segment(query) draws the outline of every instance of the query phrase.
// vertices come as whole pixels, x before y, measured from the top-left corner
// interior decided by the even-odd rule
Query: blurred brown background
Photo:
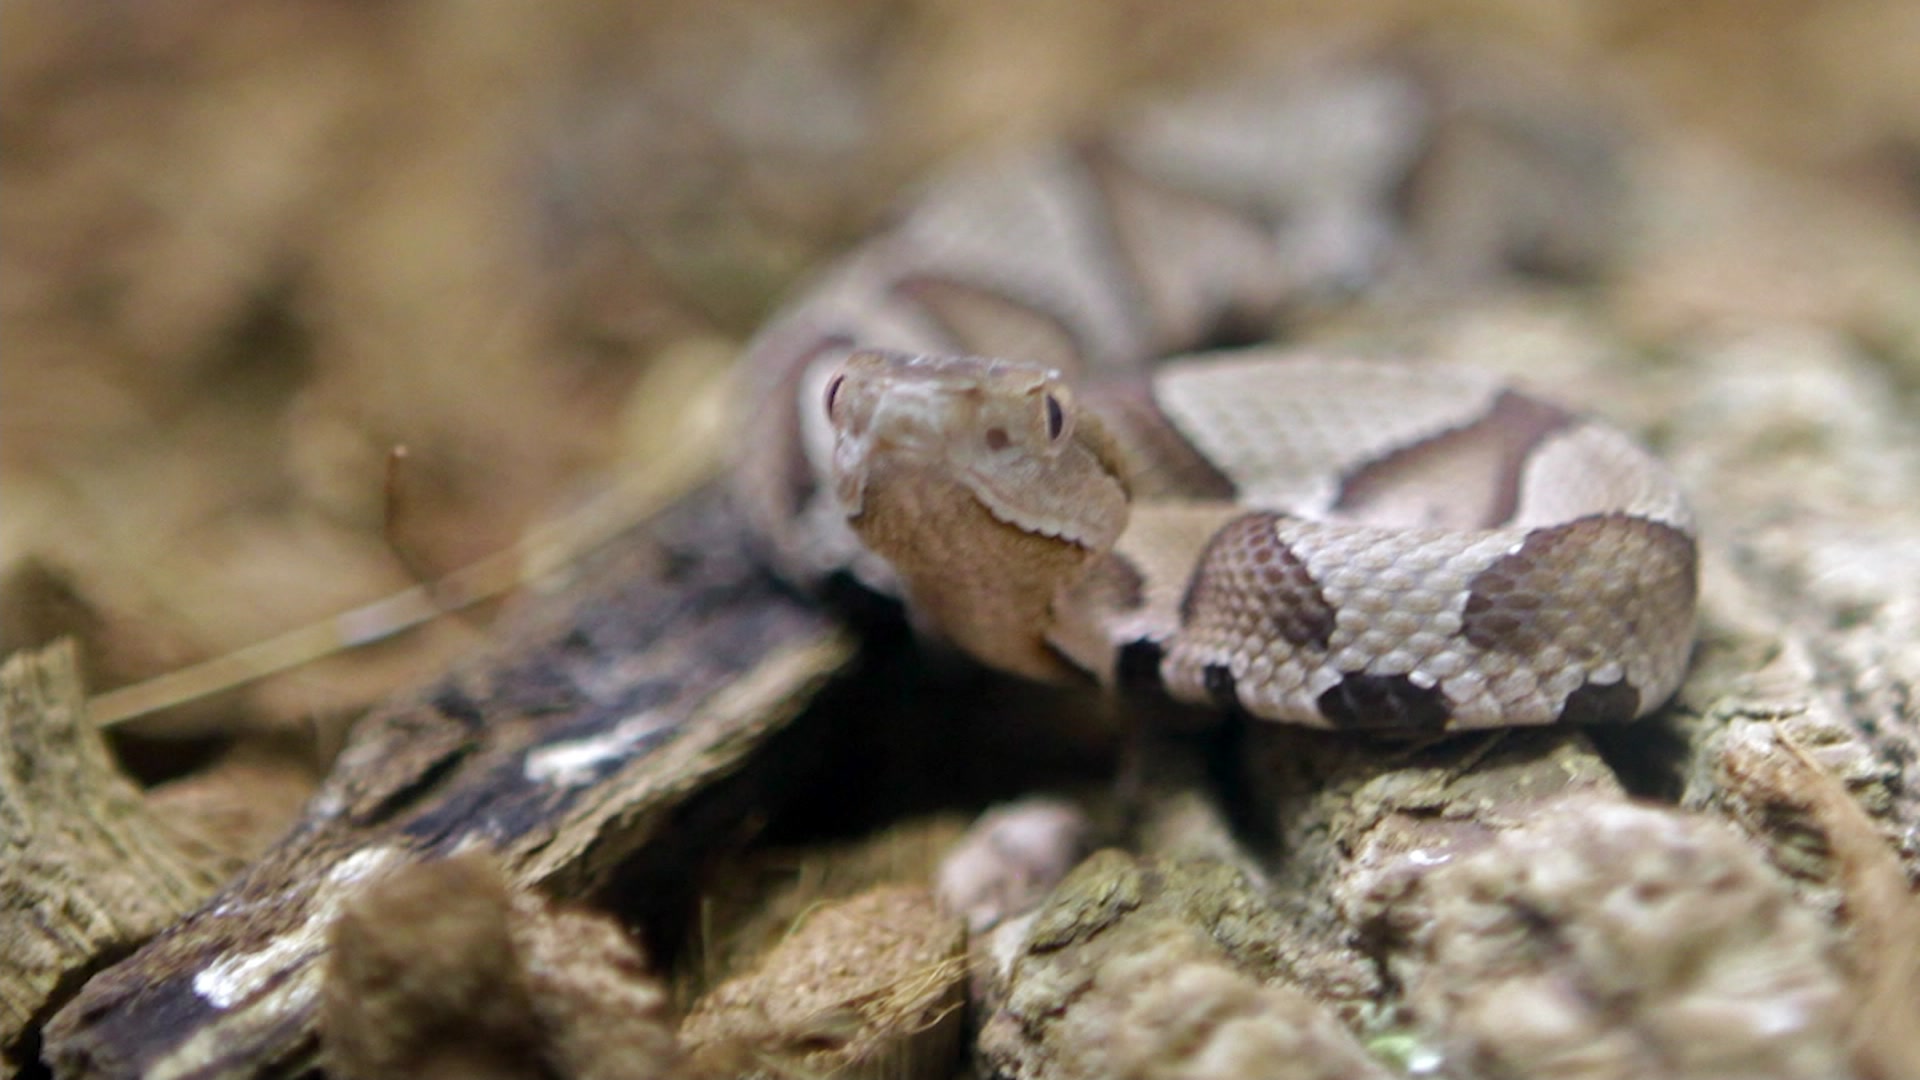
[[[67,633],[81,638],[95,690],[135,682],[364,604],[502,549],[658,455],[678,396],[705,385],[796,277],[858,236],[928,165],[976,141],[1057,131],[1251,52],[1469,39],[1512,43],[1577,91],[1610,100],[1637,125],[1634,163],[1642,188],[1630,261],[1597,287],[1624,332],[1653,348],[1696,329],[1786,315],[1828,324],[1869,345],[1909,388],[1920,383],[1920,11],[1908,0],[1719,0],[1699,3],[1376,0],[1295,4],[976,0],[475,4],[459,1],[15,0],[1,6],[0,203],[0,483],[0,631],[7,650]],[[484,631],[484,610],[198,703],[168,722],[202,730],[333,722],[376,695],[432,671]]]

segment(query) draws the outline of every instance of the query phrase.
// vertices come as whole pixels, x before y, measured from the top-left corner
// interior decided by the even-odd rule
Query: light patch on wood
[[[592,781],[600,769],[625,758],[646,739],[671,725],[673,718],[657,710],[645,710],[619,722],[611,729],[591,737],[545,746],[528,753],[523,768],[525,777],[531,782],[573,788]]]
[[[258,993],[272,978],[291,969],[299,956],[319,953],[327,928],[335,918],[343,901],[361,884],[391,870],[402,854],[398,847],[369,847],[349,854],[334,865],[312,899],[309,914],[299,928],[277,936],[260,949],[223,955],[193,977],[194,992],[217,1008],[228,1009]],[[303,978],[288,985],[285,991],[303,1000],[317,991],[318,978]]]

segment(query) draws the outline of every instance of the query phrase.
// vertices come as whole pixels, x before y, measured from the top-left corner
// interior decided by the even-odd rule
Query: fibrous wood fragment
[[[678,1075],[679,1062],[664,984],[650,975],[637,945],[607,916],[557,908],[524,891],[512,890],[493,861],[477,852],[404,868],[350,900],[330,931],[323,1001],[323,1059],[330,1074],[367,1080],[416,1080],[421,1077],[503,1078],[553,1074],[581,1080],[647,1080]]]
[[[681,1032],[702,1075],[751,1077],[826,1076],[853,1078],[942,1078],[950,1075],[958,1057],[967,979],[964,922],[942,911],[928,889],[891,885],[822,907],[811,914],[753,970],[720,985],[696,1003]]]
[[[1109,848],[1083,861],[1036,911],[995,928],[991,948],[1006,958],[992,1016],[984,1019],[979,1051],[999,1076],[1056,1080],[1117,1077],[1380,1078],[1387,1076],[1345,1029],[1336,1013],[1292,984],[1288,951],[1296,933],[1239,870],[1223,862],[1138,859]]]
[[[574,571],[564,588],[510,619],[489,656],[364,719],[296,830],[222,892],[125,962],[101,974],[46,1027],[44,1056],[62,1075],[239,1077],[276,1074],[312,1060],[328,931],[341,911],[372,884],[415,862],[477,848],[495,853],[511,883],[562,898],[590,896],[620,875],[647,903],[678,904],[698,862],[740,838],[808,766],[811,731],[791,723],[817,690],[853,658],[852,642],[827,617],[765,578],[745,549],[744,530],[723,499],[709,493],[691,497],[647,529]]]
[[[1475,1075],[1710,1078],[1731,1076],[1793,1080],[1847,1075],[1846,990],[1833,961],[1830,933],[1815,914],[1795,902],[1784,882],[1734,830],[1700,816],[1587,797],[1541,807],[1535,822],[1501,833],[1489,846],[1438,866],[1401,900],[1395,924],[1408,930],[1406,940],[1387,942],[1386,963],[1406,988],[1406,1007],[1459,1068]]]
[[[94,968],[139,944],[204,898],[237,866],[195,837],[171,827],[146,805],[138,788],[118,768],[100,734],[87,720],[76,652],[69,642],[40,651],[16,654],[0,670],[0,902],[0,941],[4,941],[4,974],[0,974],[0,1052],[11,1058],[32,1026],[66,998]]]

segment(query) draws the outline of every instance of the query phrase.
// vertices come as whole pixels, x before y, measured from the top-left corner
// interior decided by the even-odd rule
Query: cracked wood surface
[[[649,883],[656,904],[686,885],[699,860],[742,836],[807,759],[808,732],[789,723],[817,689],[852,658],[852,643],[835,625],[755,570],[729,508],[718,497],[696,494],[665,514],[645,536],[631,537],[580,568],[562,590],[525,610],[486,658],[368,716],[296,829],[213,898],[125,961],[94,978],[47,1026],[43,1056],[61,1075],[239,1077],[298,1067],[314,1052],[322,942],[340,903],[362,884],[412,862],[478,847],[495,852],[514,883],[573,898],[610,887],[616,868]]]
[[[192,908],[238,867],[195,836],[180,834],[144,803],[137,787],[118,769],[104,740],[87,721],[76,649],[68,642],[43,651],[17,654],[0,669],[0,931],[8,959],[0,979],[0,1051],[9,1065],[34,1026],[92,970],[133,948]]]

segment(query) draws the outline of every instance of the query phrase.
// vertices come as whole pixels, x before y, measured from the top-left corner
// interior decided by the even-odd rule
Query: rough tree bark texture
[[[313,1054],[324,942],[335,916],[355,893],[403,865],[476,847],[496,853],[514,884],[568,897],[591,896],[624,872],[644,881],[641,905],[682,904],[700,861],[744,838],[743,826],[767,813],[808,766],[809,736],[788,726],[817,688],[852,657],[851,641],[830,620],[774,587],[745,554],[740,527],[722,502],[710,496],[692,498],[657,525],[581,569],[563,592],[523,614],[492,655],[366,718],[298,829],[200,908],[127,960],[93,979],[46,1027],[44,1057],[62,1075],[252,1076],[296,1067]]]
[[[206,843],[169,828],[145,806],[137,787],[120,772],[98,731],[88,724],[77,659],[70,643],[41,652],[16,654],[0,670],[0,897],[0,940],[5,940],[6,962],[0,981],[0,1050],[12,1069],[23,1039],[45,1020],[48,1007],[72,993],[86,974],[122,955],[184,914],[238,866],[219,857]]]

